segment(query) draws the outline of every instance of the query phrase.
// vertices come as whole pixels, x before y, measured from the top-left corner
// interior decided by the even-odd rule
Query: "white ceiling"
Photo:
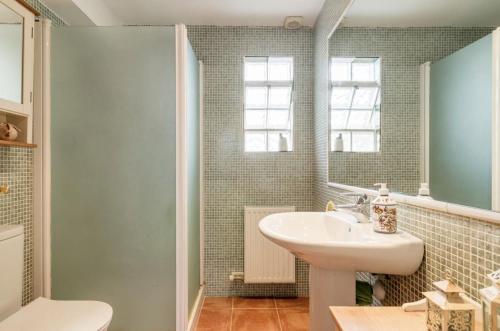
[[[356,0],[352,6],[341,24],[344,26],[390,27],[433,26],[500,26],[500,0]]]
[[[41,0],[70,25],[132,25],[139,24],[166,25],[178,23],[197,25],[242,26],[282,26],[286,16],[304,16],[306,25],[313,26],[324,0]],[[355,0],[341,25],[348,26],[367,26],[371,27],[384,26],[404,27],[411,26],[500,26],[500,0]]]
[[[70,25],[88,25],[90,20],[96,25],[132,25],[139,24],[166,25],[178,23],[197,25],[243,26],[282,26],[286,16],[304,16],[305,25],[312,26],[315,22],[316,18],[325,0],[178,0],[41,0]]]

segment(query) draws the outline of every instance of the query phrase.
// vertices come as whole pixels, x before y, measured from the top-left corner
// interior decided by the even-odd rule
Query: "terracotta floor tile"
[[[281,325],[282,331],[309,331],[309,314],[307,310],[301,309],[279,309],[278,312],[279,318]]]
[[[242,297],[236,297],[234,298],[233,307],[236,309],[254,309],[261,308],[259,309],[270,308],[275,308],[275,306],[274,299],[270,298],[264,298]]]
[[[276,303],[278,309],[282,308],[286,308],[309,309],[309,299],[306,297],[301,297],[297,298],[277,298],[275,299]]]
[[[202,309],[199,319],[196,331],[228,331],[232,329],[230,327],[231,323],[231,319],[232,309],[218,309],[214,310],[210,309]]]
[[[233,309],[233,315],[232,326],[231,331],[280,331],[280,329],[277,311],[276,309]]]
[[[231,297],[206,297],[203,304],[203,308],[206,309],[231,309],[232,307],[232,302],[233,298]]]

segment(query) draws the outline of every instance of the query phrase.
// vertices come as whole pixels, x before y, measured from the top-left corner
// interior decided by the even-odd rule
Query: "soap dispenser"
[[[428,183],[421,183],[421,185],[418,191],[418,197],[432,200],[432,198],[430,195],[430,191]]]
[[[370,211],[370,217],[373,224],[374,231],[382,233],[395,233],[397,230],[397,203],[389,197],[389,191],[386,183],[379,183],[374,186],[380,186],[379,192],[379,196],[371,202]]]

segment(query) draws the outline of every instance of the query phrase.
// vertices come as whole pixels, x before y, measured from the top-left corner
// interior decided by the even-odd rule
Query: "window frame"
[[[333,133],[336,132],[344,134],[347,133],[350,137],[350,150],[345,150],[342,152],[351,153],[381,153],[381,145],[380,141],[381,135],[382,93],[382,57],[371,57],[367,56],[363,57],[341,56],[330,56],[328,64],[329,82],[328,104],[329,124],[329,137],[330,143],[329,152],[333,152],[334,145],[333,144]],[[379,80],[369,81],[356,81],[352,80],[348,81],[334,81],[332,75],[332,68],[334,59],[340,59],[343,58],[352,58],[353,60],[360,59],[373,59],[373,62],[379,61]],[[376,112],[377,104],[376,100],[380,97],[379,110],[380,114],[379,121],[379,129],[349,129],[347,124],[353,111],[367,111],[371,108],[361,109],[353,108],[352,105],[356,94],[356,90],[361,87],[362,88],[377,88],[374,105],[371,109],[370,122]],[[350,101],[351,105],[346,109],[348,112],[344,128],[333,128],[332,123],[332,112],[340,110],[340,108],[334,109],[331,101],[333,89],[338,87],[350,88],[354,89]],[[370,151],[352,151],[352,134],[356,132],[373,134],[373,149]],[[352,61],[351,63],[351,79],[352,77]]]
[[[295,75],[294,71],[295,60],[293,56],[243,56],[243,117],[242,123],[243,133],[243,149],[244,153],[284,153],[279,151],[269,150],[269,133],[279,133],[283,132],[288,133],[289,137],[288,142],[288,153],[293,152],[295,144],[294,137],[294,92]],[[269,59],[274,58],[287,58],[291,59],[291,80],[287,81],[266,80],[260,81],[247,81],[245,75],[245,67],[247,60],[252,58],[255,59],[261,59],[261,61],[253,61],[256,62],[265,62],[268,69],[269,65]],[[264,87],[268,90],[266,108],[254,108],[246,106],[246,95],[247,87]],[[269,90],[274,87],[290,87],[290,103],[288,108],[279,108],[277,107],[269,108]],[[288,118],[289,128],[287,129],[280,129],[268,128],[267,124],[270,110],[288,110],[289,114]],[[246,128],[246,110],[265,110],[266,114],[266,128]],[[257,151],[248,151],[246,147],[246,133],[248,132],[265,133],[266,141],[265,150]]]

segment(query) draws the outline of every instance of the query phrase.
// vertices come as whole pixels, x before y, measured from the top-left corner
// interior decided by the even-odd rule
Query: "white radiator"
[[[244,244],[245,255],[244,260],[244,283],[295,283],[295,257],[286,250],[273,243],[261,234],[258,227],[259,221],[266,216],[277,213],[290,212],[294,212],[296,207],[245,207],[244,218],[245,233]]]

